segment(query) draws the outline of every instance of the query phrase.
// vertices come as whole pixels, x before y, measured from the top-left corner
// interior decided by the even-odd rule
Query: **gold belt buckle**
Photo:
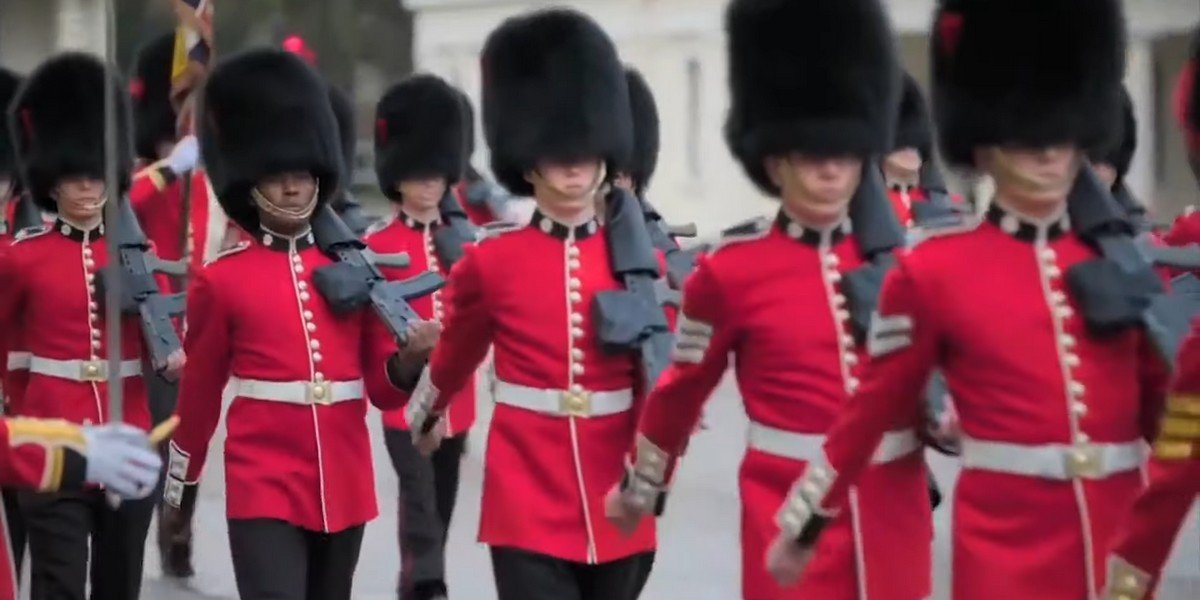
[[[307,394],[309,403],[312,404],[326,406],[333,404],[333,392],[331,383],[327,382],[309,382],[307,385]]]
[[[586,391],[579,392],[567,391],[562,391],[560,398],[560,411],[568,416],[584,418],[591,416],[591,407],[590,392]]]
[[[107,362],[100,360],[80,361],[79,380],[86,382],[102,382],[107,380]]]
[[[1074,444],[1065,451],[1064,455],[1067,475],[1073,479],[1099,479],[1103,473],[1104,464],[1101,448],[1093,444]]]

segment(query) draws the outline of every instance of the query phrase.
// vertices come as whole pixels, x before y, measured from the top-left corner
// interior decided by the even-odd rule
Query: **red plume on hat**
[[[287,51],[297,55],[311,66],[316,66],[317,60],[317,56],[315,52],[309,48],[304,38],[298,35],[293,34],[285,37],[282,43],[282,48]]]

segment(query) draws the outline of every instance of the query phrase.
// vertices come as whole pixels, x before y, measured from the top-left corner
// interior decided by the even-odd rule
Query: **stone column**
[[[1158,96],[1155,82],[1153,38],[1146,35],[1131,35],[1128,50],[1127,72],[1125,83],[1134,104],[1134,110],[1138,125],[1138,145],[1126,182],[1134,196],[1150,207],[1151,211],[1164,208],[1158,205],[1156,169],[1156,119]]]

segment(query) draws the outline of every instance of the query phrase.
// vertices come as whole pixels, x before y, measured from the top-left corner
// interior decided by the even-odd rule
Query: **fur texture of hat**
[[[357,136],[354,104],[349,95],[330,82],[328,86],[329,101],[335,117],[339,134],[343,163],[344,185],[348,185],[353,176],[357,147]]]
[[[1200,28],[1198,28],[1193,38],[1190,58],[1184,66],[1179,76],[1175,91],[1175,113],[1183,130],[1188,148],[1192,153],[1200,153]]]
[[[401,198],[396,184],[408,179],[435,176],[443,177],[450,184],[456,183],[462,176],[466,166],[467,150],[463,94],[439,77],[429,74],[418,74],[405,79],[388,90],[377,104],[375,134],[375,166],[381,190],[390,198],[397,201]]]
[[[902,78],[888,16],[879,0],[733,0],[727,9],[725,26],[729,37],[731,106],[725,126],[726,143],[754,182],[766,193],[777,196],[779,190],[768,178],[763,162],[765,158],[795,152],[821,156],[882,154],[892,149]]]
[[[973,166],[976,147],[1011,145],[1035,148],[1070,143],[1089,153],[1108,147],[1119,134],[1122,80],[1125,72],[1126,50],[1125,24],[1120,0],[941,0],[932,28],[933,104],[941,151],[951,164],[967,167]]]
[[[1122,88],[1122,109],[1119,122],[1117,126],[1118,136],[1115,143],[1105,150],[1097,152],[1091,155],[1093,162],[1102,162],[1113,166],[1117,173],[1117,183],[1121,182],[1127,174],[1137,147],[1137,123],[1132,100],[1127,91]]]
[[[116,118],[117,153],[115,157],[118,194],[124,194],[129,188],[133,164],[133,155],[128,96],[120,76],[108,69],[96,58],[82,53],[68,52],[51,58],[40,65],[23,84],[10,104],[7,117],[15,148],[21,179],[40,208],[47,211],[56,211],[56,203],[50,194],[61,179],[72,176],[86,176],[104,180],[106,174],[105,131],[105,107],[106,77],[112,78],[117,103]]]
[[[251,196],[252,189],[265,177],[292,171],[311,172],[319,181],[319,206],[328,201],[341,183],[344,157],[336,118],[330,103],[328,86],[315,71],[294,54],[279,49],[261,48],[234,55],[218,64],[209,76],[203,89],[199,130],[201,151],[209,177],[220,202],[229,217],[249,232],[257,231],[260,222]]]
[[[651,179],[656,168],[660,146],[660,123],[656,102],[652,91],[643,77],[636,69],[627,68],[626,73],[634,130],[634,141],[632,158],[627,169],[634,183],[636,192],[639,196],[643,194]]]
[[[923,159],[930,160],[932,156],[933,142],[933,130],[928,108],[924,95],[915,79],[909,74],[905,73],[903,83],[903,93],[899,107],[899,112],[894,149],[913,148],[917,149]]]
[[[531,196],[534,189],[524,176],[542,161],[572,161],[596,156],[605,161],[609,179],[628,161],[633,147],[633,128],[626,79],[612,40],[592,19],[572,9],[557,8],[535,11],[508,19],[489,35],[482,50],[482,112],[485,135],[490,148],[492,170],[498,181],[516,195]]]
[[[150,161],[159,160],[158,147],[160,143],[176,141],[176,113],[171,102],[171,78],[175,39],[175,34],[169,33],[156,38],[138,50],[130,85],[135,131],[135,148],[138,157]]]
[[[0,174],[15,176],[17,171],[16,155],[14,145],[14,140],[10,133],[10,129],[8,125],[8,119],[0,117]],[[21,83],[21,78],[15,73],[6,69],[0,68],[0,115],[4,115],[7,107],[15,96]]]

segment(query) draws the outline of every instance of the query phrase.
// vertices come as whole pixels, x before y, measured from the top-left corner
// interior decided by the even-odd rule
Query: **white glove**
[[[109,424],[83,427],[83,433],[87,447],[86,480],[91,483],[101,484],[111,492],[125,499],[140,499],[149,496],[155,488],[163,464],[160,455],[152,449],[147,433],[135,427],[122,423]]]
[[[165,164],[178,176],[196,167],[199,159],[199,151],[197,139],[194,135],[187,135],[176,143],[169,156],[164,159]]]

